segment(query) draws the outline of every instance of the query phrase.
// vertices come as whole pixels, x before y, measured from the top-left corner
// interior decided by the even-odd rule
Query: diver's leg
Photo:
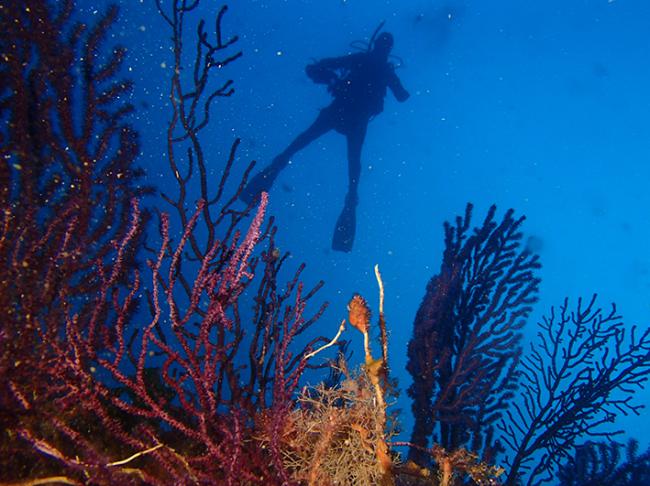
[[[329,112],[322,110],[318,117],[309,128],[296,137],[284,151],[274,158],[269,167],[278,168],[278,172],[286,166],[293,155],[307,146],[315,140],[333,128],[334,125]]]
[[[367,126],[363,124],[350,131],[347,137],[348,173],[348,191],[346,195],[343,209],[337,221],[334,232],[332,243],[332,249],[347,252],[351,251],[354,240],[356,227],[356,207],[358,203],[358,188],[361,170],[361,152]]]
[[[320,114],[308,129],[303,132],[281,153],[272,160],[272,163],[251,179],[240,195],[241,199],[249,204],[263,191],[268,191],[279,174],[286,166],[293,155],[333,128],[333,124],[330,114],[327,110],[321,110]]]
[[[364,125],[360,127],[347,137],[348,174],[348,191],[346,199],[354,200],[356,205],[358,198],[358,188],[361,171],[361,154],[366,132],[366,126]]]

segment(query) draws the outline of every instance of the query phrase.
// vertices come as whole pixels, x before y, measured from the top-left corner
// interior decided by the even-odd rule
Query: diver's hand
[[[314,82],[318,84],[323,84],[330,85],[338,80],[336,73],[330,69],[322,67],[317,63],[307,65],[305,69],[307,76]]]

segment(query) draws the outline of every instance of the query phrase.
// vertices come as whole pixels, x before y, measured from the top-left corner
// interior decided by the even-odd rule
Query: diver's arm
[[[356,61],[356,55],[349,55],[340,57],[326,58],[306,66],[306,73],[309,78],[316,83],[330,85],[336,82],[339,78],[337,71],[342,70],[351,69],[351,67]]]
[[[403,102],[407,100],[411,95],[406,91],[397,75],[393,71],[389,77],[388,87],[389,87],[395,97],[399,102]]]
[[[350,69],[358,64],[359,64],[359,60],[360,54],[351,54],[349,55],[329,58],[325,58],[317,62],[317,66],[327,69]]]

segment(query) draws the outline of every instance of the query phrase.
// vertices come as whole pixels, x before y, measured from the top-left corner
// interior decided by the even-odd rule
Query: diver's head
[[[387,32],[383,32],[378,35],[373,44],[373,52],[387,57],[392,49],[394,41],[393,35]]]

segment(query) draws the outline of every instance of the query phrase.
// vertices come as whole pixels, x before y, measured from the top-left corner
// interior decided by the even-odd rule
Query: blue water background
[[[364,147],[356,240],[351,254],[330,251],[331,234],[347,188],[347,166],[344,137],[332,132],[298,154],[270,192],[270,211],[279,223],[278,247],[292,252],[291,265],[307,262],[304,279],[309,286],[323,278],[327,284],[319,296],[331,305],[318,324],[320,334],[334,335],[352,292],[361,292],[377,310],[377,289],[372,266],[379,263],[386,286],[385,310],[390,332],[390,372],[399,379],[402,395],[395,407],[402,408],[403,440],[409,437],[411,424],[406,351],[414,317],[428,280],[439,270],[443,247],[442,224],[463,213],[467,201],[475,204],[474,222],[479,224],[491,204],[497,204],[499,218],[508,207],[528,217],[522,231],[537,240],[542,261],[540,298],[526,330],[526,339],[534,339],[536,322],[567,295],[573,299],[598,292],[601,306],[615,301],[628,326],[647,326],[650,319],[650,190],[650,62],[650,3],[642,0],[455,1],[296,0],[284,1],[233,1],[224,20],[225,35],[237,34],[244,57],[224,69],[222,80],[235,79],[236,94],[215,104],[210,127],[202,134],[211,176],[217,181],[234,137],[242,138],[237,178],[250,159],[264,166],[313,120],[330,99],[323,86],[313,84],[303,73],[309,60],[352,53],[349,43],[368,39],[381,20],[396,37],[394,53],[404,60],[398,74],[412,98],[400,105],[388,94],[384,113],[371,122]],[[133,98],[139,109],[134,122],[144,135],[141,163],[148,171],[147,181],[171,192],[174,187],[165,155],[171,57],[168,27],[158,15],[153,0],[123,0],[119,22],[110,41],[126,45],[129,50],[124,72],[136,83]],[[643,416],[619,419],[617,425],[647,446],[650,429]],[[108,1],[83,2],[85,16],[99,15]],[[220,4],[203,0],[199,15],[212,19]],[[348,330],[358,362],[362,357],[360,336]],[[650,404],[650,392],[638,392],[637,403]]]

